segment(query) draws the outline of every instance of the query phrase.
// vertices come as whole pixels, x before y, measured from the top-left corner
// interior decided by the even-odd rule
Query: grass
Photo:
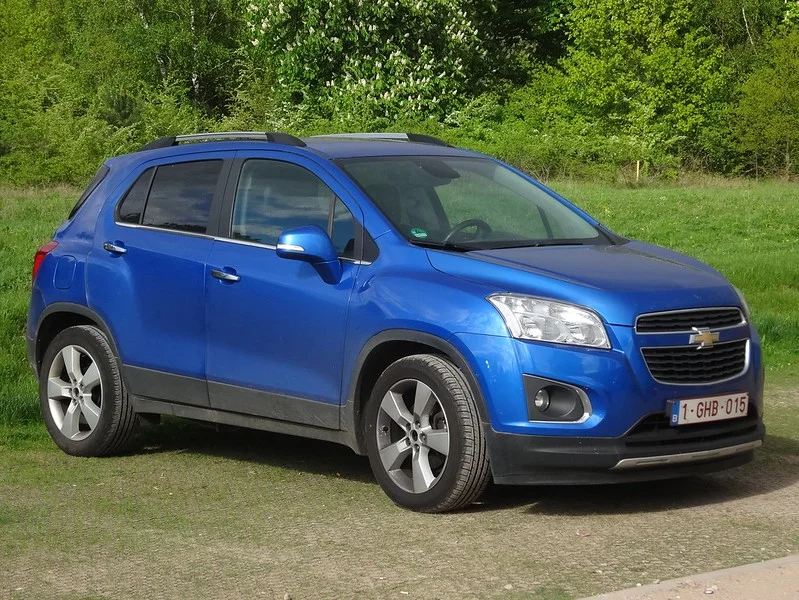
[[[30,287],[30,276],[34,253],[38,247],[49,240],[58,224],[64,219],[80,194],[77,190],[67,187],[40,189],[31,188],[23,189],[0,187],[0,426],[30,421],[38,419],[38,407],[34,382],[26,362],[24,335]]]
[[[716,180],[709,185],[626,188],[598,184],[555,182],[553,187],[621,234],[662,245],[693,255],[718,269],[745,293],[753,311],[754,319],[763,339],[766,367],[773,377],[799,377],[799,207],[799,184]],[[34,421],[38,416],[35,388],[26,363],[23,337],[30,283],[29,277],[33,254],[38,247],[49,239],[56,226],[66,215],[79,194],[78,190],[65,187],[42,189],[0,188],[0,425]]]
[[[794,377],[799,375],[799,185],[793,183],[732,181],[722,185],[704,186],[625,188],[579,183],[556,183],[552,186],[619,234],[671,248],[698,258],[720,271],[735,285],[744,292],[763,342],[766,367],[769,373],[778,377]]]
[[[483,503],[453,515],[422,515],[395,508],[373,480],[366,460],[337,445],[253,431],[221,430],[191,422],[169,421],[145,432],[136,454],[108,459],[79,459],[62,454],[47,438],[41,426],[30,425],[0,430],[0,597],[14,598],[282,598],[287,593],[294,598],[526,598],[536,600],[560,600],[799,553],[799,398],[791,387],[769,386],[766,417],[771,436],[753,464],[725,473],[673,482],[599,487],[493,488]]]
[[[23,336],[32,255],[70,208],[78,192],[67,188],[40,190],[0,188],[0,598],[282,597],[445,598],[493,597],[560,600],[799,552],[799,397],[788,379],[797,374],[799,294],[799,186],[771,183],[629,189],[563,182],[553,185],[620,233],[686,251],[716,266],[746,292],[765,341],[766,360],[771,376],[766,398],[767,444],[751,465],[726,473],[678,482],[578,488],[493,488],[484,503],[461,513],[437,516],[419,515],[394,508],[374,482],[365,459],[335,445],[251,431],[235,431],[175,420],[142,433],[142,446],[135,454],[111,459],[75,459],[56,450],[39,422],[35,386],[26,366]]]

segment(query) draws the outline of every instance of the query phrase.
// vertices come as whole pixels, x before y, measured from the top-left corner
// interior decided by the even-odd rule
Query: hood
[[[459,254],[434,250],[427,251],[433,267],[441,272],[487,286],[498,292],[525,293],[574,303],[594,309],[609,323],[631,326],[638,314],[666,310],[718,306],[739,306],[740,302],[733,287],[720,273],[696,260],[664,248],[638,242],[628,242],[620,245],[589,246],[551,246],[475,251]]]

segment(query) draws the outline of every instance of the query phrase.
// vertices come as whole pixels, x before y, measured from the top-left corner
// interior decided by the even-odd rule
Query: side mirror
[[[335,284],[341,280],[342,274],[342,266],[332,242],[326,232],[317,226],[304,226],[284,231],[279,237],[276,248],[277,255],[282,258],[306,262],[312,265],[326,283]]]

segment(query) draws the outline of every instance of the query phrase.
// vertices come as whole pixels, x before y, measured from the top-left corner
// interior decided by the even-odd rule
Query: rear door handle
[[[218,269],[211,269],[211,275],[216,278],[231,283],[240,281],[241,277],[233,272],[229,272],[224,270]]]
[[[103,244],[103,249],[113,254],[121,255],[127,253],[127,250],[121,242],[110,242],[108,241]]]

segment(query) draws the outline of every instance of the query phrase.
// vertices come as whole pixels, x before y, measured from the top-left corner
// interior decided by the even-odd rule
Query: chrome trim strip
[[[116,222],[118,226],[134,229],[140,229],[197,237],[208,239],[215,241],[269,249],[276,250],[276,246],[272,245],[218,236],[211,236],[207,234],[203,234],[143,225]],[[363,261],[341,256],[340,260],[352,263],[359,266],[367,266],[373,263],[370,261]]]
[[[293,244],[277,244],[276,248],[282,251],[305,252],[305,248],[299,245]]]
[[[269,141],[268,132],[244,131],[227,131],[225,132],[211,132],[176,135],[174,140],[178,143],[205,140],[216,140],[220,139],[241,140],[254,140]]]
[[[690,312],[699,312],[721,310],[729,310],[734,309],[738,310],[741,320],[738,324],[721,327],[709,327],[713,331],[718,331],[740,327],[748,323],[741,308],[734,306],[726,306],[724,307],[702,307],[690,309],[683,309],[643,313],[636,317],[634,325],[634,330],[637,335],[664,335],[684,333],[691,333],[693,329],[689,329],[670,331],[642,332],[638,331],[638,320],[645,317],[674,314]]]
[[[247,246],[276,250],[277,246],[275,245],[265,244],[257,242],[253,242],[245,240],[238,239],[219,236],[215,236],[213,241],[224,242]]]
[[[651,467],[676,465],[718,459],[754,450],[762,445],[762,440],[754,441],[717,449],[666,455],[621,459],[611,470],[622,470]]]
[[[273,245],[230,238],[219,236],[217,236],[212,239],[216,241],[248,246],[272,250],[276,250],[277,246]],[[370,261],[364,261],[346,257],[339,257],[340,260],[360,266],[367,266],[373,263]]]
[[[138,229],[168,233],[208,239],[214,239],[213,236],[206,234],[166,228],[135,224],[116,222],[117,226],[134,229]]]
[[[409,141],[408,133],[393,132],[379,133],[371,132],[365,133],[344,133],[324,134],[309,136],[313,139],[326,138],[341,139],[364,140],[390,140]]]
[[[677,348],[683,349],[687,348],[694,349],[701,352],[701,349],[695,346],[686,345],[668,346],[652,346],[642,347],[639,349],[644,363],[650,376],[655,381],[663,385],[684,386],[692,386],[713,385],[730,381],[742,376],[748,371],[750,364],[750,352],[751,340],[748,338],[740,338],[740,339],[717,343],[713,347],[726,345],[746,340],[745,355],[745,360],[743,369],[734,375],[723,379],[706,382],[687,383],[671,382],[661,380],[655,377],[652,373],[643,351],[645,349]]]
[[[556,424],[571,425],[584,423],[592,415],[593,411],[592,405],[587,395],[583,389],[571,384],[556,380],[539,376],[531,373],[525,373],[522,375],[528,375],[532,377],[571,389],[576,392],[583,405],[584,411],[583,415],[578,420],[570,421],[542,420],[529,420],[528,423],[549,424]]]

